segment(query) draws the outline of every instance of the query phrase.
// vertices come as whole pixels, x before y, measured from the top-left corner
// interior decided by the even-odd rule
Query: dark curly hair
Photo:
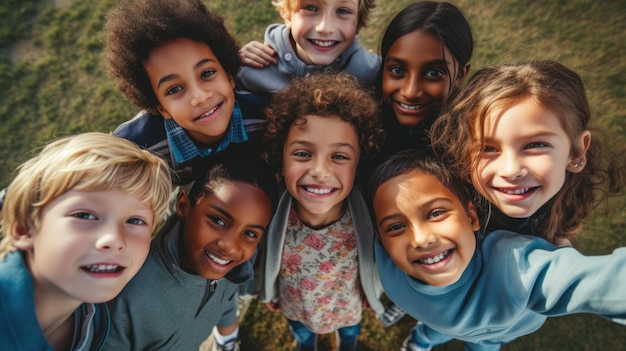
[[[282,169],[283,147],[293,123],[306,123],[306,116],[311,115],[327,117],[338,117],[342,120],[354,126],[358,136],[361,153],[361,157],[373,157],[379,150],[384,138],[384,132],[381,126],[378,114],[378,107],[372,91],[367,90],[360,85],[356,78],[344,72],[336,73],[326,72],[295,78],[287,89],[274,94],[272,101],[266,110],[267,126],[264,138],[267,145],[267,160],[279,173]]]
[[[156,107],[159,103],[144,67],[151,51],[174,39],[185,38],[205,43],[209,46],[226,71],[232,76],[236,75],[241,65],[241,59],[239,53],[239,45],[227,30],[221,17],[208,11],[205,5],[198,0],[124,0],[108,14],[105,29],[105,52],[109,73],[116,82],[118,87],[127,98],[138,107],[156,113]]]

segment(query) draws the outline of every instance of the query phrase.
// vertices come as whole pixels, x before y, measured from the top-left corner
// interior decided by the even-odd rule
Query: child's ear
[[[162,116],[167,119],[172,119],[172,115],[160,105],[159,106],[158,104],[157,109]]]
[[[575,173],[580,173],[584,168],[586,164],[586,153],[589,148],[591,141],[591,135],[590,131],[586,130],[579,135],[577,141],[579,144],[579,149],[581,150],[581,154],[571,157],[570,162],[566,168],[568,172]]]
[[[187,191],[180,191],[178,195],[178,197],[176,205],[176,212],[179,219],[185,219],[187,216],[191,207],[191,204],[188,196],[186,192]]]
[[[291,11],[285,6],[281,6],[280,10],[280,14],[284,21],[287,27],[290,28],[291,22]]]
[[[467,210],[472,228],[474,232],[478,231],[480,227],[479,221],[476,209],[472,202],[470,201],[469,200]]]
[[[12,244],[18,249],[24,251],[30,251],[33,247],[33,243],[34,239],[32,234],[29,229],[23,227],[17,224],[14,224],[10,231],[10,236]]]

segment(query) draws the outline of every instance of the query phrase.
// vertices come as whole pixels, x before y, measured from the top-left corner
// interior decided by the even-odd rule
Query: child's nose
[[[221,251],[222,254],[227,255],[231,253],[236,251],[238,247],[238,239],[236,234],[234,233],[228,233],[224,235],[218,240],[217,245]]]
[[[318,23],[316,27],[316,31],[323,34],[330,34],[334,32],[335,27],[334,20],[332,16],[328,14],[322,14]]]
[[[500,161],[498,165],[499,175],[505,178],[512,180],[516,180],[522,178],[527,174],[527,170],[522,159],[514,153],[510,152],[503,152],[499,159]]]
[[[202,87],[193,87],[191,104],[193,105],[191,106],[200,106],[206,102],[212,95],[212,94],[211,90],[206,89]]]
[[[314,178],[319,180],[324,179],[328,177],[330,173],[330,168],[325,160],[321,158],[315,158],[312,163],[311,170],[310,168],[310,173]]]
[[[405,81],[402,87],[401,93],[405,99],[413,99],[421,97],[423,93],[422,85],[420,79],[415,77],[408,77]]]
[[[426,227],[414,225],[412,229],[411,238],[411,244],[413,248],[424,248],[428,247],[436,242],[436,237]]]
[[[111,251],[125,251],[126,245],[124,230],[118,226],[113,226],[106,229],[104,233],[100,235],[96,242],[96,246],[98,250]]]

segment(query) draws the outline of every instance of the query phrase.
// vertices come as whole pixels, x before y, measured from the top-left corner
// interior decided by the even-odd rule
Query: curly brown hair
[[[266,110],[267,126],[264,138],[267,145],[267,160],[279,173],[282,169],[283,147],[292,125],[299,121],[306,121],[306,116],[337,117],[355,127],[362,156],[372,157],[378,152],[384,139],[384,132],[381,125],[378,113],[378,105],[373,96],[373,92],[362,87],[355,77],[344,72],[336,73],[326,72],[295,78],[286,90],[274,94],[272,101]]]
[[[226,28],[221,17],[208,11],[205,5],[198,0],[124,0],[108,13],[105,29],[105,52],[109,73],[123,94],[134,104],[140,108],[156,113],[156,107],[159,103],[156,95],[153,90],[144,66],[152,50],[174,39],[185,38],[205,43],[209,46],[226,71],[232,76],[236,75],[241,65],[238,44]]]
[[[437,153],[445,158],[454,168],[461,178],[478,186],[474,181],[479,157],[483,149],[485,121],[493,111],[506,106],[512,106],[531,98],[560,118],[561,125],[571,141],[572,147],[570,153],[572,157],[586,159],[584,169],[579,173],[567,172],[564,185],[554,197],[548,214],[539,225],[542,230],[541,236],[551,242],[556,243],[571,239],[580,231],[583,221],[591,212],[599,196],[621,192],[624,186],[620,162],[608,162],[608,153],[599,138],[594,139],[585,154],[575,140],[584,130],[590,130],[590,111],[583,83],[579,75],[558,62],[549,60],[541,61],[533,61],[489,66],[476,72],[469,81],[466,87],[449,102],[431,128],[431,142]]]

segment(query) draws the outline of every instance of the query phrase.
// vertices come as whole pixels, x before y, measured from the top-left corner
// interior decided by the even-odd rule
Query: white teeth
[[[225,265],[231,262],[230,260],[223,260],[217,257],[210,253],[207,252],[205,253],[208,258],[221,265]]]
[[[332,192],[333,189],[331,188],[315,188],[305,187],[306,191],[309,192],[317,194],[327,194],[331,192]]]
[[[409,105],[401,103],[399,103],[400,107],[404,109],[411,110],[415,110],[419,109],[423,107],[423,105]]]
[[[211,110],[207,112],[202,115],[201,114],[201,118],[205,117],[212,114],[213,113],[219,108],[219,105],[215,107]]]
[[[518,195],[523,194],[529,191],[529,188],[520,188],[522,189],[509,190],[503,189],[501,190],[507,194],[514,195]]]
[[[334,41],[326,41],[312,40],[312,42],[316,45],[323,47],[329,47],[335,45],[336,42]]]
[[[446,257],[447,257],[450,252],[450,250],[445,250],[447,251],[442,252],[439,254],[429,258],[418,260],[417,260],[419,263],[426,264],[430,265],[441,261],[442,260]]]
[[[120,267],[116,265],[87,265],[89,266],[85,266],[85,269],[91,272],[101,273],[106,272],[108,273],[112,272],[116,272],[120,270]]]

